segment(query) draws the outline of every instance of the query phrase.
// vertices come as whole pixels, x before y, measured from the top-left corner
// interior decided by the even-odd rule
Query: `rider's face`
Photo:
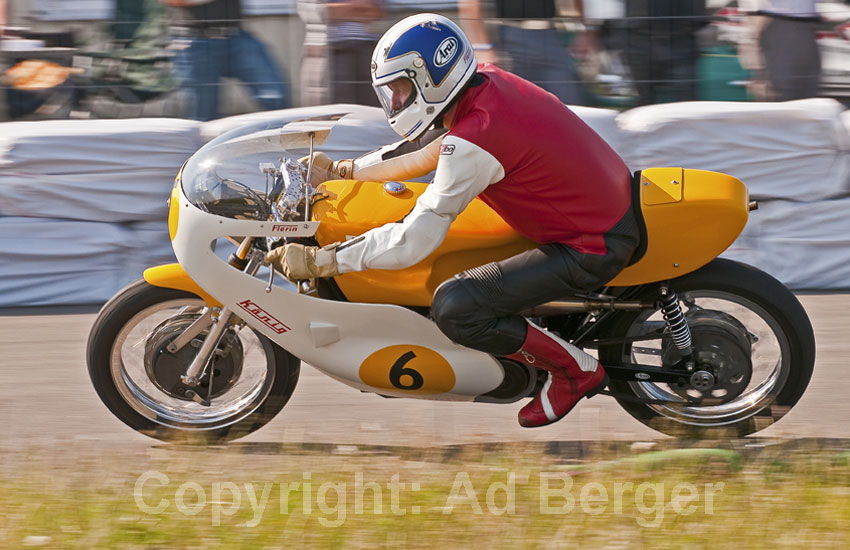
[[[400,110],[413,92],[413,85],[411,81],[405,78],[402,78],[389,83],[388,85],[392,92],[391,107],[394,111]]]

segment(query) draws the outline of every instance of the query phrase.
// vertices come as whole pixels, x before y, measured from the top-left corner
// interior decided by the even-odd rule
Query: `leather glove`
[[[293,281],[333,277],[339,274],[336,257],[336,247],[341,243],[337,242],[322,248],[315,246],[307,246],[296,243],[290,243],[269,252],[264,256],[264,265],[271,265],[283,273],[289,280]]]
[[[313,162],[310,180],[309,184],[315,187],[322,183],[329,180],[344,179],[353,179],[353,160],[345,160],[333,161],[324,152],[313,152]],[[299,159],[299,162],[306,165],[311,156],[306,156]]]

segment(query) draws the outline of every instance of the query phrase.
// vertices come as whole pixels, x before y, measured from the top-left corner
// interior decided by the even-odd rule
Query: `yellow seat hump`
[[[749,195],[746,187],[738,178],[717,172],[678,168],[651,168],[642,171],[639,184],[640,205],[646,229],[646,252],[640,260],[624,270],[610,282],[610,286],[630,286],[674,278],[702,267],[729,247],[740,234],[747,222],[749,209]]]

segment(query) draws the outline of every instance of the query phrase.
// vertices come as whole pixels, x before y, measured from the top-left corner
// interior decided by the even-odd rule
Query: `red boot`
[[[548,371],[550,375],[540,393],[518,413],[519,424],[524,427],[536,427],[551,424],[567,415],[582,397],[592,397],[608,385],[609,380],[600,363],[594,358],[578,348],[529,322],[526,339],[521,349],[506,357]]]

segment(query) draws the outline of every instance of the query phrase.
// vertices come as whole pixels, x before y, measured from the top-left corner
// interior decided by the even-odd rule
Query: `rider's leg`
[[[636,245],[636,239],[613,239],[605,239],[609,249],[606,255],[582,254],[562,244],[547,244],[503,261],[468,270],[443,283],[436,292],[432,306],[432,315],[443,332],[457,343],[492,354],[516,358],[548,371],[551,375],[543,395],[536,398],[520,413],[520,423],[526,427],[550,423],[564,416],[585,393],[600,389],[605,376],[595,359],[544,330],[529,324],[518,312],[543,303],[563,298],[577,292],[595,290],[613,278],[627,263]],[[553,406],[554,415],[546,415],[545,402]],[[534,358],[533,362],[523,355],[523,351]]]

